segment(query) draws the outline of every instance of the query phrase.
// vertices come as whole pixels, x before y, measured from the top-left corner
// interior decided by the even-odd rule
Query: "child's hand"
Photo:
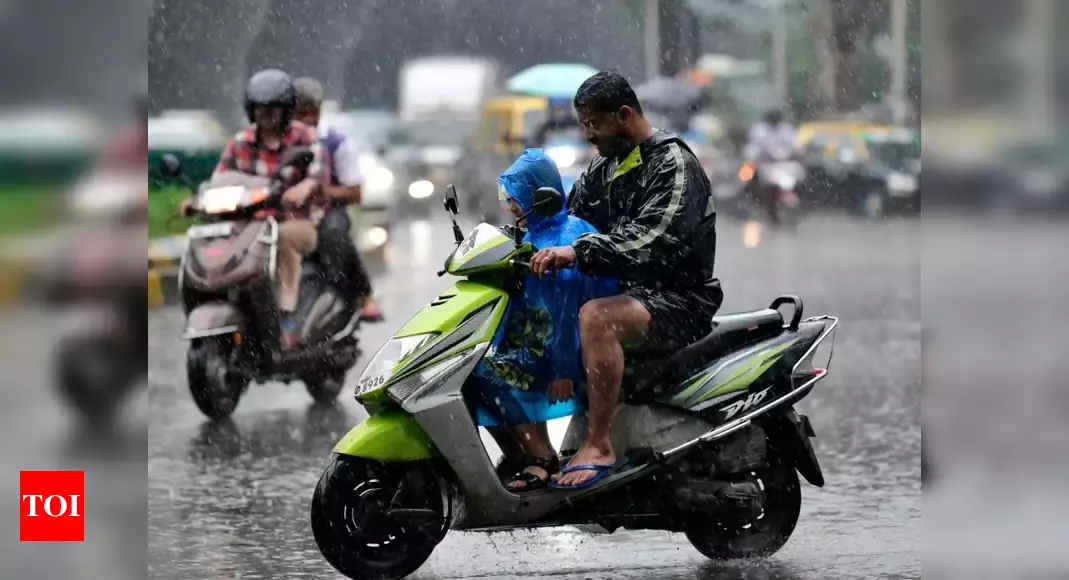
[[[550,383],[548,391],[549,390],[550,399],[551,403],[563,402],[573,397],[574,391],[573,381],[570,379],[559,379]]]

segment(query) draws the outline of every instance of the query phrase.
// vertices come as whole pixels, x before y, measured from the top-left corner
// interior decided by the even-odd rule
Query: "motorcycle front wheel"
[[[684,528],[685,535],[694,547],[705,556],[713,560],[724,561],[767,557],[775,553],[788,541],[798,521],[801,503],[800,484],[797,471],[791,463],[770,454],[768,464],[752,474],[759,481],[765,497],[761,514],[753,520],[742,525],[727,526],[713,518],[698,517],[691,520]]]
[[[187,353],[187,377],[190,393],[199,410],[211,420],[218,421],[229,417],[236,408],[247,385],[247,381],[230,368],[230,352],[233,347],[228,339],[199,339],[191,344]]]
[[[329,404],[334,402],[344,386],[345,372],[341,371],[330,375],[311,375],[307,376],[302,379],[309,394],[317,404]]]
[[[443,497],[441,480],[429,470],[412,463],[390,464],[350,457],[340,456],[327,467],[316,486],[311,505],[311,524],[314,537],[323,556],[338,571],[352,579],[389,580],[403,578],[421,567],[448,530],[447,500]]]

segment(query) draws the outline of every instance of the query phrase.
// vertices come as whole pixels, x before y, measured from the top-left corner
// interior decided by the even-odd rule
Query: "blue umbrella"
[[[542,64],[533,66],[518,73],[508,80],[507,88],[510,92],[523,93],[550,98],[573,98],[580,85],[588,78],[600,71],[585,64],[575,64],[559,63],[557,64]]]

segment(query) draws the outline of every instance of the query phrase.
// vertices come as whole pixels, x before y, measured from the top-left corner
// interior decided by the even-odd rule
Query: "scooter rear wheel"
[[[311,525],[316,542],[325,559],[342,574],[354,579],[389,580],[403,578],[420,568],[447,532],[447,524],[440,480],[428,470],[422,470],[410,463],[390,464],[350,457],[337,457],[325,470],[318,483],[313,496],[311,510]],[[400,512],[418,515],[434,514],[435,517],[401,517]],[[396,506],[398,497],[405,502],[403,506]]]
[[[762,512],[759,517],[741,526],[725,526],[714,517],[695,517],[684,528],[685,535],[695,548],[705,556],[713,560],[724,561],[767,557],[781,549],[791,536],[799,518],[801,502],[800,484],[797,471],[792,464],[770,454],[768,464],[753,474],[760,482],[765,498]]]

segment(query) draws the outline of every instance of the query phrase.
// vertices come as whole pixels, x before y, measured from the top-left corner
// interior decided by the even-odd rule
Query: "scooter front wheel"
[[[230,416],[236,408],[248,382],[230,368],[229,359],[232,346],[226,339],[201,339],[192,343],[187,353],[187,379],[191,395],[196,405],[205,416],[214,421],[222,420]]]
[[[325,559],[342,574],[354,579],[391,580],[405,577],[421,567],[448,530],[448,517],[440,479],[421,463],[389,464],[340,455],[326,468],[315,489],[311,507],[311,527],[317,544]],[[403,498],[403,505],[398,505],[398,498]]]

